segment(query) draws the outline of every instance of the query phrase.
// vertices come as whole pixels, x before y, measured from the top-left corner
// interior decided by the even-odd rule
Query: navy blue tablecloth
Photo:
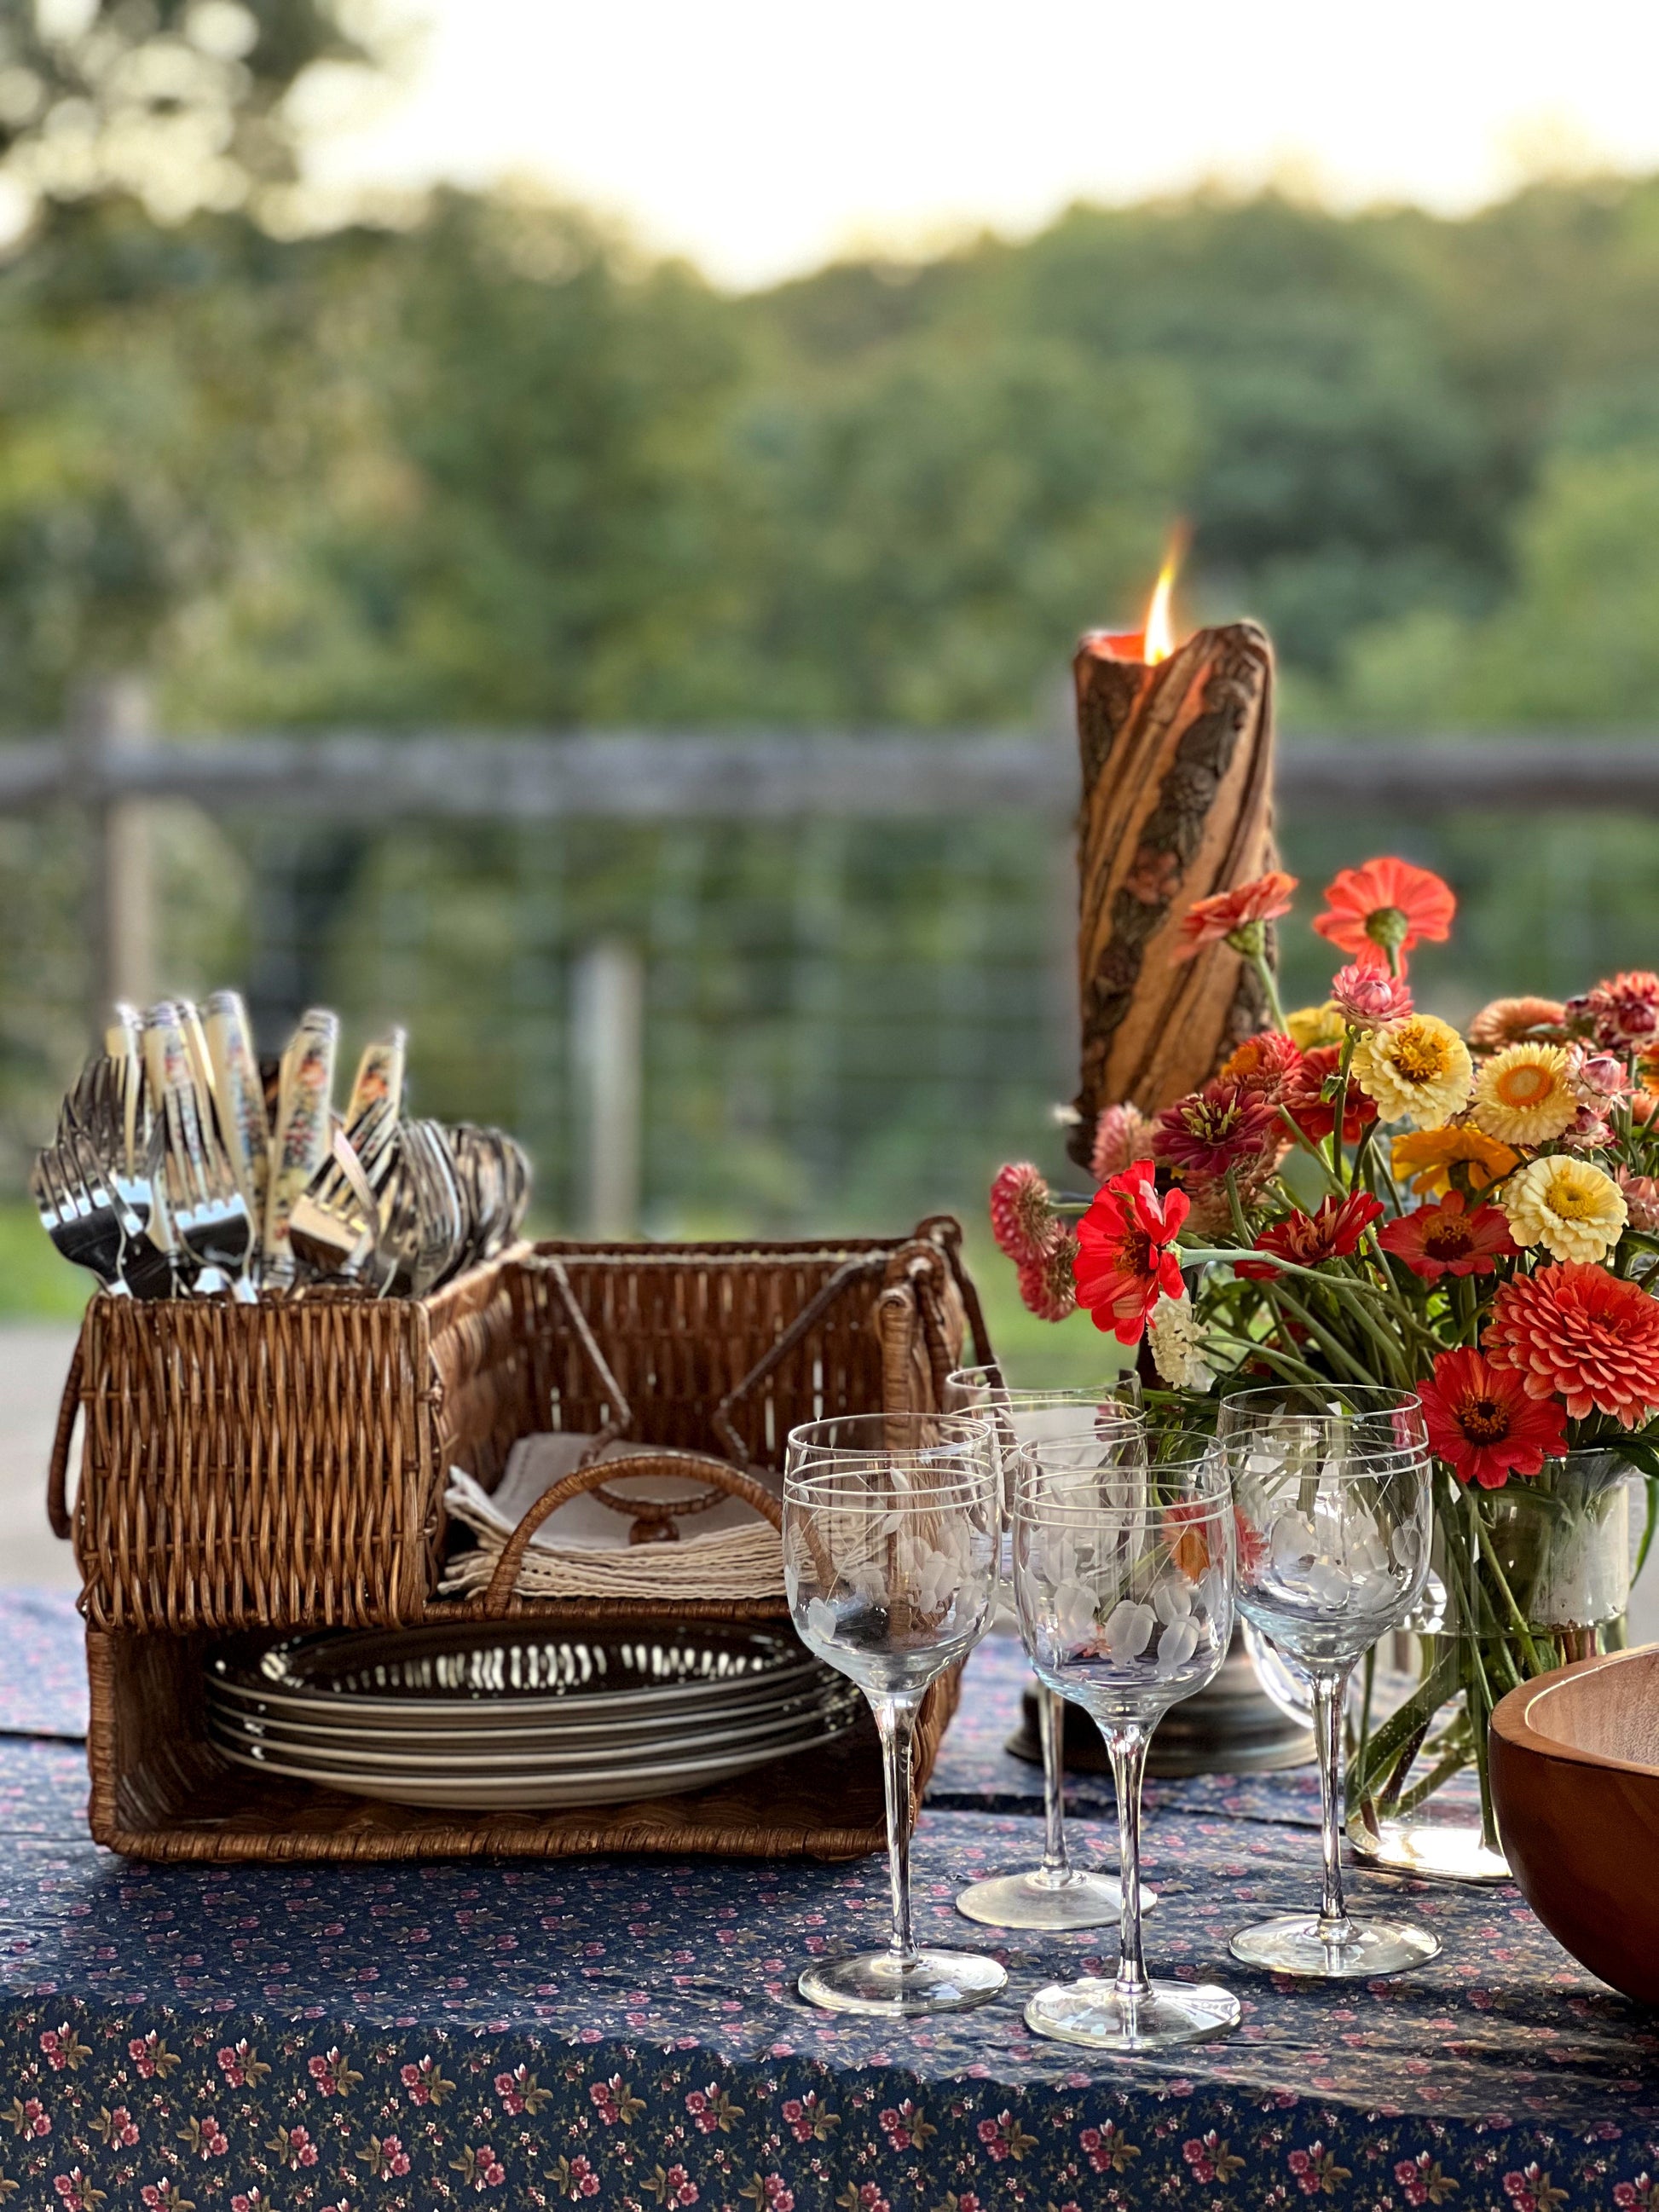
[[[1030,2036],[1020,2008],[1040,1984],[1110,1961],[1111,1933],[1000,1941],[953,1913],[961,1885],[1036,1852],[1034,1776],[1002,1755],[1022,1676],[1017,1652],[992,1645],[976,1656],[915,1850],[922,1936],[994,1948],[1011,1972],[1003,2001],[908,2032],[814,2014],[793,1992],[804,1959],[879,1940],[886,1909],[884,1866],[614,1859],[351,1869],[160,1869],[118,1862],[87,1840],[76,1722],[72,1613],[42,1601],[0,1604],[9,1688],[0,1704],[0,2201],[59,2212],[398,2212],[441,2204],[703,2206],[714,2212],[964,2212],[1122,2206],[1450,2205],[1526,2212],[1650,2205],[1659,2174],[1659,2037],[1652,2020],[1586,1976],[1547,1936],[1514,1891],[1436,1888],[1356,1872],[1361,1907],[1403,1906],[1441,1933],[1444,1954],[1422,1972],[1364,1987],[1310,1988],[1249,1973],[1226,1957],[1227,1935],[1244,1921],[1311,1901],[1316,1876],[1310,1779],[1157,1784],[1149,1794],[1146,1870],[1162,1894],[1147,1930],[1153,1971],[1226,1981],[1244,2003],[1232,2039],[1163,2058],[1109,2059]],[[1084,1853],[1112,1856],[1103,1820],[1077,1822]]]

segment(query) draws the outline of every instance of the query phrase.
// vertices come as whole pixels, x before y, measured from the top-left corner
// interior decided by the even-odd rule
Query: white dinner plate
[[[245,1768],[382,1801],[459,1810],[563,1809],[601,1805],[697,1790],[773,1762],[836,1741],[857,1722],[855,1712],[845,1720],[821,1720],[798,1739],[760,1747],[738,1747],[699,1758],[648,1764],[634,1760],[586,1772],[524,1772],[489,1778],[476,1776],[386,1774],[366,1768],[346,1770],[266,1759],[224,1744],[223,1754]]]

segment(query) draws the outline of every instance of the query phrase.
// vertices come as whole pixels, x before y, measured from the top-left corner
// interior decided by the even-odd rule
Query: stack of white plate
[[[209,1664],[207,1697],[210,1735],[225,1756],[245,1767],[386,1801],[469,1810],[575,1808],[695,1790],[842,1736],[856,1723],[863,1701],[848,1682],[814,1660],[787,1631],[697,1626],[565,1630],[543,1624],[452,1623],[415,1629],[311,1636],[287,1641],[251,1659],[218,1654]]]

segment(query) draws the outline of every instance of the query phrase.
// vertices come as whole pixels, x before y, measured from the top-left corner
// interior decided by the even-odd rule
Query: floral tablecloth
[[[1012,1979],[1002,2002],[908,2033],[811,2014],[793,1993],[805,1957],[878,1938],[886,1907],[882,1866],[627,1860],[359,1869],[158,1869],[115,1861],[85,1838],[83,1768],[73,1733],[72,1613],[39,1601],[0,1603],[9,1688],[0,1709],[0,1955],[4,1958],[0,2201],[58,2212],[412,2212],[438,2204],[710,2208],[710,2212],[987,2212],[993,2207],[1346,2205],[1562,2212],[1571,2207],[1659,2207],[1659,2026],[1576,1968],[1510,1891],[1430,1890],[1358,1872],[1361,1907],[1403,1903],[1437,1928],[1445,1954],[1425,1972],[1356,1989],[1297,1988],[1235,1967],[1224,1942],[1241,1921],[1310,1899],[1315,1876],[1305,1778],[1158,1785],[1147,1830],[1148,1874],[1162,1894],[1148,1930],[1154,1969],[1227,1981],[1243,2000],[1243,2025],[1230,2040],[1163,2059],[1107,2060],[1029,2036],[1019,2008],[1032,1988],[1110,1954],[1097,1935],[997,1943]],[[921,1932],[929,1939],[994,1943],[951,1908],[963,1882],[1033,1855],[1030,1775],[1000,1766],[1020,1680],[1017,1655],[992,1646],[977,1656],[915,1853]],[[1110,1856],[1105,1826],[1081,1820],[1083,1849]]]

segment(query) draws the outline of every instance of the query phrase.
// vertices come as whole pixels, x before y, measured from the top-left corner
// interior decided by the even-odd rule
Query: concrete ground
[[[70,1546],[53,1538],[46,1522],[45,1498],[50,1448],[61,1395],[76,1340],[74,1325],[48,1323],[0,1325],[0,1585],[75,1588],[79,1584]]]
[[[46,1522],[45,1493],[51,1443],[64,1383],[76,1336],[74,1327],[52,1323],[0,1325],[0,1586],[75,1588],[78,1582],[70,1546],[53,1538]],[[1659,1542],[1656,1544],[1630,1608],[1629,1639],[1632,1644],[1659,1641]],[[70,1470],[71,1495],[76,1462],[72,1455]]]

